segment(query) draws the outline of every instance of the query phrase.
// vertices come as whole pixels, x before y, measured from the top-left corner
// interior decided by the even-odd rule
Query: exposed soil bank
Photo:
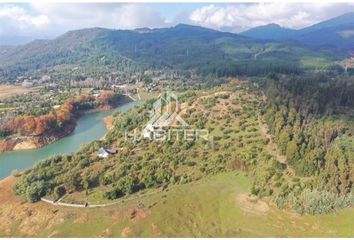
[[[107,129],[107,130],[111,130],[113,127],[113,116],[107,116],[103,118],[103,121]]]
[[[41,135],[37,136],[27,136],[13,137],[9,139],[2,141],[0,141],[0,153],[3,152],[18,150],[25,150],[36,149],[44,146],[60,139],[68,135],[75,129],[77,118],[75,117],[70,121],[63,126],[60,130],[55,131]]]

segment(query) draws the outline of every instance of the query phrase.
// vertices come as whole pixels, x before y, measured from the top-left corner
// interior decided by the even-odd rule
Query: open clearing
[[[354,237],[354,230],[352,226],[352,220],[354,216],[354,208],[346,209],[333,214],[318,216],[301,216],[297,214],[276,209],[266,198],[261,200],[248,197],[248,190],[250,186],[249,178],[242,173],[231,172],[216,175],[190,184],[176,185],[163,192],[140,199],[136,199],[101,209],[77,209],[53,206],[40,202],[35,204],[21,203],[11,190],[15,178],[10,178],[0,183],[0,236],[75,237],[142,237],[188,237],[282,237]]]
[[[31,88],[25,88],[21,86],[7,85],[0,85],[0,100],[12,97],[13,96],[20,95],[18,94],[23,94],[35,91],[35,89]]]

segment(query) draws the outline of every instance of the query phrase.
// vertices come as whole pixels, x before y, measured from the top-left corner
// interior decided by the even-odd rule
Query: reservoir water
[[[21,170],[29,168],[39,161],[54,155],[71,153],[79,150],[80,146],[101,138],[107,131],[103,121],[104,117],[112,114],[118,111],[126,111],[141,103],[139,102],[130,102],[112,110],[98,113],[92,113],[82,116],[77,122],[76,128],[70,135],[55,142],[38,149],[30,150],[9,152],[0,154],[0,180],[10,175],[15,170]]]

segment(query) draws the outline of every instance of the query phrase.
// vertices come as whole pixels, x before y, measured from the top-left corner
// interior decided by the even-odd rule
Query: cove
[[[139,104],[142,102],[137,101],[135,102],[130,102],[108,111],[87,114],[81,117],[80,117],[74,130],[70,135],[55,142],[38,149],[30,150],[7,152],[0,154],[0,180],[10,175],[15,170],[22,170],[30,168],[37,162],[52,156],[62,154],[68,154],[79,150],[82,145],[101,138],[107,131],[103,121],[103,118],[119,111],[126,111]]]

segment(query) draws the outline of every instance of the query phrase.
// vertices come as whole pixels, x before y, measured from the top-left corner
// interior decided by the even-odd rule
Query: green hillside
[[[80,67],[80,71],[88,74],[103,74],[114,71],[131,72],[145,67],[156,68],[165,67],[186,70],[195,70],[203,74],[217,74],[218,76],[247,74],[256,75],[263,74],[267,71],[286,73],[295,73],[313,65],[307,65],[302,59],[316,60],[321,59],[321,63],[315,67],[326,67],[334,57],[326,51],[313,51],[294,43],[275,43],[256,40],[231,33],[221,32],[204,28],[180,24],[171,28],[149,30],[143,31],[113,30],[97,28],[71,31],[53,40],[40,40],[18,47],[4,48],[0,53],[0,80],[5,81],[13,81],[19,76],[25,74],[36,76],[47,73],[58,73],[69,77],[73,68]]]

